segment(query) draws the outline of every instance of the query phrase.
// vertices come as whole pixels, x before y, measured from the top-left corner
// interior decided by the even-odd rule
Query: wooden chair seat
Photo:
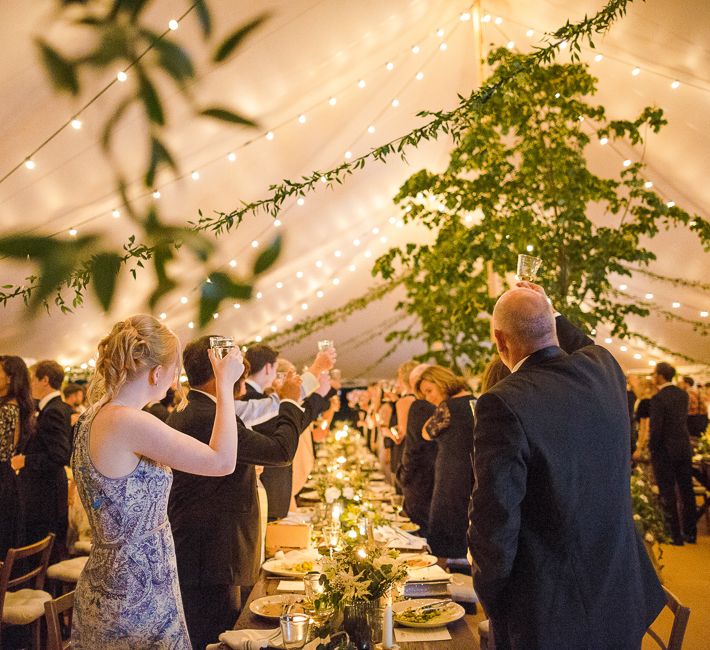
[[[51,595],[43,590],[27,589],[21,589],[17,591],[10,591],[6,592],[2,613],[2,622],[9,625],[26,625],[32,623],[40,618],[44,615],[44,604],[52,599]]]
[[[88,560],[88,556],[82,556],[59,562],[49,566],[47,570],[47,578],[72,584],[76,584]]]

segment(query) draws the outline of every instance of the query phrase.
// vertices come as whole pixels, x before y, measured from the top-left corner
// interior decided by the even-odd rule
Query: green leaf
[[[144,72],[139,68],[138,77],[139,75],[139,95],[145,107],[146,113],[150,121],[162,126],[165,124],[165,120],[163,108],[158,94],[154,86]]]
[[[281,251],[282,239],[280,235],[277,235],[272,241],[267,248],[259,256],[255,262],[253,269],[254,275],[259,275],[269,268],[276,260],[279,256]]]
[[[199,319],[200,327],[204,327],[213,317],[213,315],[218,309],[222,301],[227,298],[232,298],[248,300],[252,294],[252,286],[235,282],[226,274],[219,272],[215,272],[209,275],[209,280],[202,283],[199,312]]]
[[[111,138],[114,130],[128,108],[133,102],[133,97],[125,97],[112,112],[104,127],[101,140],[102,148],[106,151],[110,150]]]
[[[42,258],[50,255],[54,247],[54,240],[45,236],[19,235],[11,235],[0,238],[0,254],[9,257],[23,259],[29,256],[32,258],[37,257]]]
[[[148,30],[142,30],[142,32],[151,42],[158,54],[158,65],[178,82],[181,83],[188,79],[193,78],[195,73],[192,61],[187,51],[177,44]]]
[[[157,171],[161,164],[168,164],[177,174],[178,170],[177,166],[171,154],[158,138],[151,136],[151,154],[149,166],[144,179],[144,183],[147,188],[153,188]]]
[[[205,0],[197,0],[193,5],[196,11],[204,37],[207,38],[211,35],[212,23],[209,9]]]
[[[214,62],[221,62],[231,55],[232,53],[246,36],[265,21],[269,14],[263,13],[255,19],[246,24],[238,29],[224,40],[217,49],[213,57]]]
[[[65,91],[69,92],[73,95],[77,95],[80,89],[79,82],[75,70],[74,65],[62,56],[45,42],[38,38],[36,42],[40,49],[44,65],[48,72],[55,87],[60,91]]]
[[[248,118],[244,117],[229,110],[219,107],[211,107],[201,111],[200,115],[232,123],[255,127],[258,125]]]
[[[121,256],[115,253],[106,252],[98,254],[94,257],[92,265],[93,286],[95,293],[105,312],[108,312],[112,301],[121,264]]]

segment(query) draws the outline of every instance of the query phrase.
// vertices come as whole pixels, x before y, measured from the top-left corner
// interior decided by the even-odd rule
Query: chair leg
[[[42,647],[41,642],[41,617],[32,623],[32,644],[33,650],[41,650]]]

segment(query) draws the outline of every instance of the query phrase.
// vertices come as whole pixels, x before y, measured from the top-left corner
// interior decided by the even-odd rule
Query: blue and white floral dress
[[[93,547],[88,562],[77,584],[72,629],[72,648],[76,650],[133,650],[138,649],[191,650],[179,588],[173,539],[167,515],[167,506],[172,480],[171,469],[143,457],[133,472],[124,477],[114,479],[106,477],[96,469],[89,456],[89,434],[94,417],[100,407],[100,402],[84,414],[76,426],[72,467],[79,494],[90,521]]]

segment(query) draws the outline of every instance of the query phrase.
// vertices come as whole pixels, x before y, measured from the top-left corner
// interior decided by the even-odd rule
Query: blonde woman
[[[436,406],[435,414],[424,424],[422,436],[438,446],[434,471],[434,485],[429,516],[429,534],[427,539],[433,554],[441,558],[466,558],[467,546],[468,507],[473,485],[472,455],[473,451],[473,417],[470,403],[473,397],[466,382],[448,369],[440,366],[431,366],[420,375],[416,388],[426,400]]]
[[[216,416],[209,445],[176,431],[142,409],[147,403],[161,399],[179,374],[181,350],[177,337],[155,318],[140,314],[115,324],[110,333],[99,344],[95,375],[89,389],[90,408],[80,417],[75,433],[72,467],[80,496],[89,518],[94,546],[85,569],[77,583],[71,645],[76,650],[153,649],[190,650],[191,646],[184,616],[177,576],[174,545],[166,510],[172,479],[171,467],[195,474],[218,476],[229,474],[236,466],[238,433],[232,387],[243,371],[242,355],[236,347],[221,360],[209,352],[217,384]]]

